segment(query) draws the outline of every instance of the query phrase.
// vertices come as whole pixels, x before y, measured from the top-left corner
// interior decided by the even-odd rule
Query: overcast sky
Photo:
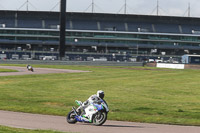
[[[191,10],[190,10],[192,18],[193,17],[200,17],[200,0],[159,0],[159,14],[161,15],[178,16],[188,16],[188,4],[190,3]],[[127,2],[127,11],[126,9],[127,14],[140,14],[155,15],[156,13],[157,0],[126,0]],[[94,0],[94,12],[103,13],[119,13],[123,14],[125,11],[125,0]],[[59,11],[59,4],[60,0],[28,0],[29,1],[28,8],[29,10],[46,11]],[[72,12],[92,12],[92,0],[67,0],[67,11]],[[27,0],[4,0],[0,0],[0,9],[3,10],[27,10]]]

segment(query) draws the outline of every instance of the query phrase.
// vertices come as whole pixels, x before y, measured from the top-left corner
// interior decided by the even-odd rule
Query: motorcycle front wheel
[[[107,113],[105,112],[99,112],[94,116],[93,120],[93,124],[96,126],[100,126],[105,123],[105,122],[107,119]]]
[[[74,111],[70,111],[72,112],[69,112],[66,118],[67,122],[70,124],[74,124],[78,121],[75,119],[76,113],[75,115]]]

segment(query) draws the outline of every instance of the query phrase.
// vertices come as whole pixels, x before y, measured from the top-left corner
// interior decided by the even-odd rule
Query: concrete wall
[[[151,67],[156,67],[156,64],[158,63],[147,63],[146,66]]]

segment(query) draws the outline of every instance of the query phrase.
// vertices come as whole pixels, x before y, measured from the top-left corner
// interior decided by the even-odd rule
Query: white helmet
[[[101,98],[102,100],[104,97],[104,91],[100,90],[97,91],[97,96]]]

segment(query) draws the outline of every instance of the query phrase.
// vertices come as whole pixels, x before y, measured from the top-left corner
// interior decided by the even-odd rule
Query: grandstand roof
[[[148,15],[130,14],[118,14],[100,13],[95,13],[77,12],[68,12],[65,14],[69,17],[66,18],[72,18],[70,17],[78,18],[82,16],[87,17],[87,16],[90,17],[92,16],[94,20],[94,18],[99,19],[99,18],[103,20],[123,20],[128,21],[137,19],[137,21],[154,22],[160,22],[171,23],[190,24],[188,23],[195,24],[199,24],[200,20],[200,18],[196,17],[189,17],[171,16],[166,16]],[[45,11],[23,11],[5,10],[0,10],[0,14],[6,13],[9,14],[16,13],[27,14],[31,13],[32,14],[39,14],[39,16],[45,16],[49,14],[57,16],[59,15],[59,12]],[[33,16],[31,17],[35,17],[37,16]],[[82,19],[84,18],[79,18]],[[102,18],[103,17],[105,18]]]
[[[68,17],[67,18],[75,17],[86,16],[95,18],[99,19],[100,18],[103,20],[116,20],[116,19],[128,21],[136,19],[139,21],[154,22],[163,22],[174,23],[189,24],[187,23],[195,24],[199,24],[200,20],[200,18],[194,17],[189,17],[171,16],[166,16],[148,15],[130,14],[118,14],[100,13],[95,13],[77,12],[67,12]],[[23,11],[5,10],[0,10],[0,12],[1,14],[6,13],[13,13],[30,14],[28,13],[35,14],[39,14],[39,16],[47,15],[49,14],[58,16],[59,14],[59,12],[43,11]],[[34,16],[33,16],[31,17],[36,17]],[[81,19],[83,19],[82,17]],[[105,18],[102,18],[103,17]]]

